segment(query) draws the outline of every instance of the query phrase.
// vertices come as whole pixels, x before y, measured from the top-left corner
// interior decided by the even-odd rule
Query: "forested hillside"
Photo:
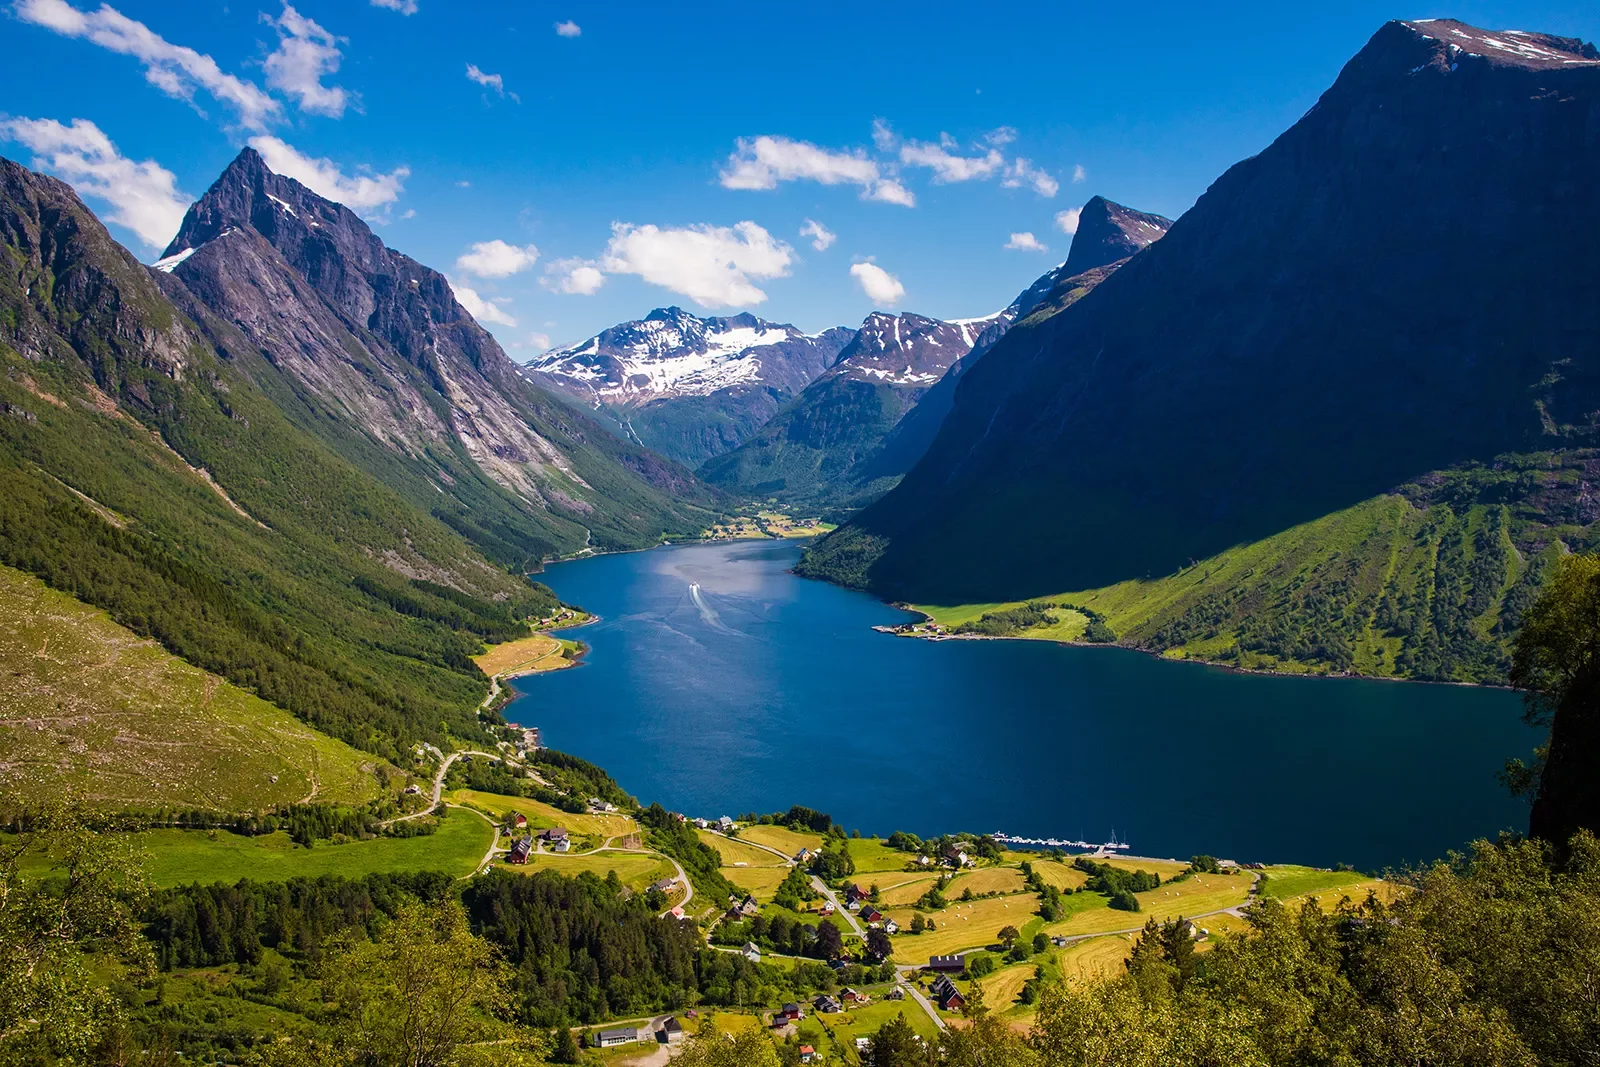
[[[219,355],[64,184],[0,160],[0,560],[109,613],[116,622],[358,747],[397,759],[419,740],[480,736],[476,709],[486,682],[469,658],[485,640],[524,632],[523,618],[554,605],[549,592],[484,559],[445,523],[410,503],[291,422],[240,368]]]

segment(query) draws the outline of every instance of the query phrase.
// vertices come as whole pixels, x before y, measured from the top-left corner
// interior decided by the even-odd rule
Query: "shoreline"
[[[1354,673],[1321,673],[1309,671],[1292,671],[1242,667],[1224,662],[1189,656],[1169,656],[1161,651],[1115,642],[1096,642],[1016,635],[956,634],[922,634],[901,632],[891,626],[872,626],[874,631],[894,637],[934,642],[951,641],[1022,641],[1076,648],[1118,650],[1145,655],[1162,662],[1210,667],[1233,674],[1321,681],[1364,681],[1419,685],[1427,685],[1516,692],[1515,686],[1497,684],[1410,678]],[[935,623],[934,618],[920,609],[900,602],[880,601],[890,607],[920,616],[926,623]]]

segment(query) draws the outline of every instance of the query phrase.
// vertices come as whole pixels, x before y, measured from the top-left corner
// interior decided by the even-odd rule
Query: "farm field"
[[[819,834],[792,831],[785,827],[757,824],[739,829],[739,835],[742,839],[771,847],[791,857],[804,848],[819,849],[823,840]]]
[[[1025,888],[1024,878],[1019,869],[1003,867],[994,867],[968,871],[957,875],[945,889],[945,897],[954,900],[969,888],[973,894],[1019,892]]]
[[[785,865],[783,860],[773,853],[736,838],[730,838],[698,829],[697,834],[703,843],[717,850],[721,856],[723,867],[731,867],[742,862],[748,866],[781,867]]]
[[[1184,881],[1137,894],[1141,907],[1137,913],[1111,909],[1106,898],[1096,894],[1075,894],[1067,900],[1075,902],[1087,895],[1098,903],[1046,928],[1050,934],[1072,935],[1134,929],[1153,917],[1158,921],[1194,916],[1246,903],[1251,881],[1246,874],[1234,875],[1196,875]]]
[[[520,812],[528,818],[530,827],[540,829],[560,826],[575,834],[608,837],[620,836],[637,832],[637,823],[629,816],[618,814],[603,814],[599,815],[567,813],[537,800],[467,789],[458,789],[446,793],[444,799],[450,803],[469,805],[484,810],[497,820],[507,811]]]
[[[256,811],[311,800],[360,804],[381,794],[379,772],[391,775],[397,790],[405,776],[379,759],[315,731],[276,706],[182,660],[116,623],[107,615],[15,569],[0,566],[0,792],[20,800],[73,798],[91,804],[192,807],[228,811]]]
[[[1034,871],[1046,884],[1062,890],[1076,890],[1087,881],[1088,877],[1086,873],[1066,864],[1049,861],[1037,862],[1033,864]]]
[[[1094,938],[1070,944],[1057,951],[1056,963],[1064,978],[1097,978],[1112,975],[1121,971],[1124,961],[1131,956],[1136,935],[1114,935]]]
[[[788,873],[788,867],[722,867],[719,872],[736,886],[754,896],[758,903],[765,904],[770,903],[774,897],[776,890]]]
[[[904,880],[895,880],[881,879],[876,882],[880,888],[880,906],[885,908],[910,906],[938,882],[939,874],[907,876]]]
[[[854,1054],[854,1042],[857,1037],[871,1037],[885,1024],[902,1014],[919,1036],[930,1040],[936,1036],[934,1025],[925,1012],[909,997],[901,1001],[882,1000],[880,990],[873,988],[873,1003],[840,1013],[824,1016],[834,1044]],[[807,1022],[813,1021],[817,1016],[808,1016]]]
[[[985,1006],[994,1012],[1005,1012],[1018,1006],[1016,1000],[1023,987],[1040,969],[1040,962],[1029,961],[1003,967],[975,983],[983,992]]]
[[[1336,901],[1341,894],[1350,892],[1349,888],[1370,881],[1364,874],[1351,871],[1328,871],[1299,866],[1284,865],[1268,867],[1261,895],[1284,899],[1314,894]]]
[[[912,854],[891,848],[876,839],[862,838],[849,840],[849,852],[855,864],[857,877],[879,872],[903,872],[916,857]]]
[[[1188,869],[1189,865],[1187,861],[1164,859],[1119,856],[1097,861],[1132,872],[1141,870],[1159,875],[1164,882]]]
[[[153,830],[136,835],[137,843],[147,852],[147,871],[157,887],[194,883],[233,883],[246,878],[258,881],[279,881],[292,878],[337,875],[356,878],[369,874],[432,870],[463,876],[471,875],[494,839],[494,828],[475,814],[457,811],[443,820],[435,834],[410,838],[382,838],[338,844],[319,842],[309,849],[293,844],[285,832],[251,838],[220,831]]]
[[[573,660],[562,656],[563,645],[560,640],[542,633],[536,633],[527,637],[491,646],[484,653],[471,658],[486,675],[507,677],[570,666]]]
[[[995,943],[1000,929],[1008,925],[1022,928],[1033,918],[1038,905],[1038,895],[1030,893],[951,904],[949,908],[926,917],[935,924],[934,930],[915,935],[903,933],[892,938],[897,959],[903,962],[925,962],[929,956],[954,953]],[[910,909],[891,909],[886,913],[904,930],[908,929],[914,912]]]
[[[658,855],[608,850],[583,855],[557,855],[533,854],[526,865],[511,865],[500,862],[495,865],[514,872],[529,873],[550,870],[571,878],[586,871],[603,877],[614,870],[622,883],[637,891],[660,879],[677,875],[671,863]]]

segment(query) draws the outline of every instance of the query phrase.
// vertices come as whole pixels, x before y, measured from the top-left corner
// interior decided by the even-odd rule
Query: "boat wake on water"
[[[689,587],[690,598],[694,603],[703,621],[709,626],[721,632],[736,636],[747,636],[722,622],[718,613],[706,600],[702,593],[698,582],[690,582]]]

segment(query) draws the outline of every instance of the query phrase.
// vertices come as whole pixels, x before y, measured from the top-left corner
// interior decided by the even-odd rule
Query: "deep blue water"
[[[671,547],[558,564],[541,576],[563,599],[601,615],[599,623],[571,632],[593,646],[583,667],[522,680],[509,719],[543,728],[545,743],[599,763],[640,799],[704,817],[809,805],[864,833],[974,831],[1103,840],[1113,831],[1140,855],[1186,857],[1200,851],[1243,861],[1352,863],[1364,869],[1426,861],[1504,828],[1525,828],[1526,808],[1506,795],[1494,777],[1508,755],[1528,756],[1536,740],[1510,692],[1437,685],[1242,675],[1126,651],[1019,641],[917,641],[873,632],[871,625],[903,621],[905,614],[870,597],[791,575],[800,547],[773,541]]]

